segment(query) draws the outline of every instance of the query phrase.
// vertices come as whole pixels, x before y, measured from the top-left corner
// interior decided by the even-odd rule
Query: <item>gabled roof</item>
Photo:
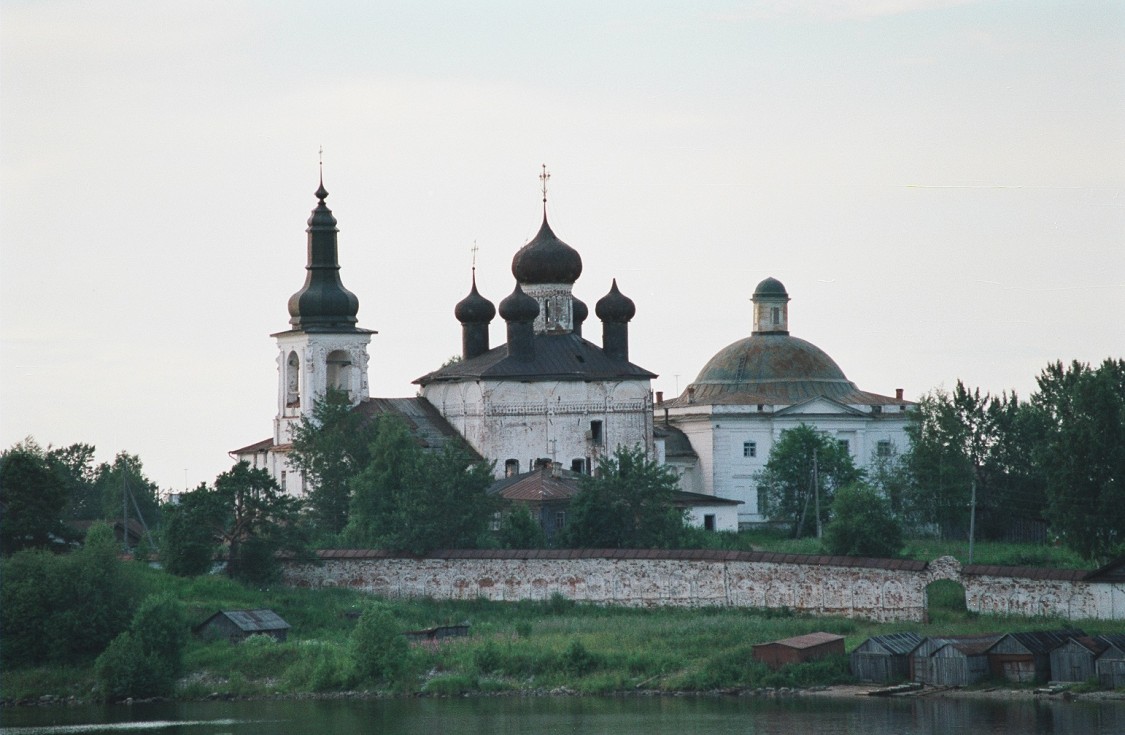
[[[1125,557],[1120,557],[1110,562],[1098,569],[1087,574],[1084,579],[1088,581],[1113,582],[1125,582]]]
[[[501,345],[472,359],[459,361],[422,376],[413,382],[423,386],[436,382],[456,382],[485,379],[508,380],[596,380],[623,379],[650,380],[658,376],[627,361],[611,357],[600,347],[572,333],[560,334],[537,334],[533,336],[534,356],[530,361],[509,356],[507,344]]]
[[[890,654],[908,654],[915,650],[922,641],[922,637],[914,632],[903,632],[874,636],[868,639],[865,643],[870,643],[875,646]]]
[[[510,501],[537,502],[569,502],[578,492],[580,475],[566,470],[541,467],[531,471],[518,474],[498,480],[490,486],[488,492]]]
[[[1020,643],[1030,654],[1046,654],[1051,650],[1065,644],[1069,639],[1084,636],[1084,631],[1077,629],[1062,629],[1064,630],[1022,632],[1006,634],[1005,638],[1010,638]],[[1001,642],[997,641],[993,648]]]
[[[828,404],[828,410],[834,413],[840,413],[868,417],[869,414],[854,408],[838,400],[828,396],[815,396],[787,406],[774,412],[773,416],[780,416],[794,414],[807,414],[811,413],[808,409],[819,403]],[[822,409],[819,413],[825,413]]]
[[[248,633],[264,632],[289,629],[291,626],[272,610],[266,609],[253,609],[251,610],[230,610],[217,612],[195,628],[197,630],[201,629],[217,617],[225,617],[241,630]]]

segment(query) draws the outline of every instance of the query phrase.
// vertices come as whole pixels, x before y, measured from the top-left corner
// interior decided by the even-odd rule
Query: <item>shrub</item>
[[[582,676],[596,669],[602,662],[578,640],[572,640],[562,655],[560,663],[564,671],[571,675]]]
[[[864,485],[854,484],[838,490],[832,505],[833,516],[825,531],[824,540],[828,551],[833,554],[857,556],[890,557],[896,556],[903,546],[902,528],[892,512],[889,504],[878,492]]]
[[[352,634],[350,642],[350,653],[359,675],[375,680],[396,681],[405,669],[409,655],[409,646],[399,626],[387,608],[380,604],[372,604],[367,607],[361,615]]]
[[[130,697],[140,698],[170,695],[172,691],[174,681],[169,668],[153,654],[146,652],[139,638],[127,631],[115,638],[95,662],[95,675],[98,693],[102,699],[115,700]]]
[[[180,676],[183,666],[183,651],[188,637],[188,626],[182,604],[169,594],[149,596],[145,598],[133,619],[130,628],[145,654],[152,654],[167,667],[172,677]]]
[[[500,670],[502,665],[502,659],[500,650],[494,641],[489,640],[473,651],[473,660],[474,664],[480,673],[485,674],[495,672]]]

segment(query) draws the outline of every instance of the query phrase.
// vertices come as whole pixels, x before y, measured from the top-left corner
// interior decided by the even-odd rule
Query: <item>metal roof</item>
[[[292,627],[271,609],[255,609],[253,610],[237,610],[221,611],[212,616],[203,625],[218,616],[224,616],[242,630],[251,633],[288,629]]]
[[[812,633],[757,645],[774,645],[797,649],[804,649],[811,648],[826,644],[844,640],[844,636],[840,635],[823,632]]]
[[[579,490],[579,474],[559,469],[556,474],[555,470],[547,468],[538,469],[504,478],[493,483],[488,492],[510,501],[553,502],[569,501]]]
[[[924,638],[913,632],[903,632],[901,633],[886,634],[871,637],[864,643],[869,642],[883,649],[888,653],[895,654],[908,654],[918,647]]]
[[[455,382],[484,379],[521,380],[589,380],[626,379],[650,380],[657,375],[626,361],[611,357],[600,347],[572,333],[560,334],[537,334],[533,336],[534,356],[530,359],[522,359],[509,355],[507,344],[501,345],[477,357],[457,362],[420,377],[413,382],[422,386],[435,382]]]

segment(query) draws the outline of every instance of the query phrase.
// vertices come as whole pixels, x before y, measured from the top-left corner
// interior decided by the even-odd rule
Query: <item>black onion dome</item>
[[[783,284],[775,278],[769,277],[760,282],[757,286],[753,294],[754,298],[762,296],[769,297],[784,297],[788,298],[788,294]]]
[[[291,296],[288,302],[288,310],[291,316],[290,323],[295,328],[331,329],[354,328],[359,307],[358,297],[345,288],[341,281],[339,271],[336,219],[325,203],[328,193],[321,182],[315,194],[319,201],[308,221],[306,280],[302,288]]]
[[[496,308],[492,302],[478,293],[474,275],[470,293],[456,305],[454,311],[456,319],[463,324],[477,323],[487,324],[496,316]]]
[[[636,308],[634,302],[620,292],[614,278],[609,293],[596,303],[595,310],[597,317],[604,322],[627,322],[632,319],[636,312]]]
[[[551,229],[544,214],[543,222],[537,235],[516,253],[512,262],[512,272],[518,282],[529,284],[545,284],[574,283],[582,273],[582,261],[578,252],[557,237]]]
[[[577,298],[572,296],[572,316],[574,323],[582,323],[588,318],[589,314],[588,306],[582,301]]]
[[[514,322],[518,323],[533,322],[539,314],[539,304],[535,299],[527,295],[517,283],[512,293],[501,301],[499,307],[499,314],[507,322]]]

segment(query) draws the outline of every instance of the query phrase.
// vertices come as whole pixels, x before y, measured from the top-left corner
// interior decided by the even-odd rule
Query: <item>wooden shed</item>
[[[937,651],[947,645],[955,643],[972,646],[981,645],[985,650],[1000,639],[1001,634],[979,634],[966,636],[925,638],[910,654],[910,677],[912,681],[933,685],[939,683],[933,679],[939,667],[935,668],[931,663],[930,659]]]
[[[844,636],[822,632],[817,632],[753,646],[753,659],[763,662],[772,669],[777,669],[784,665],[815,660],[834,655],[844,655]]]
[[[852,651],[849,657],[851,673],[860,681],[881,683],[910,679],[910,655],[922,642],[922,637],[912,632],[905,632],[876,636],[869,638]]]
[[[1112,688],[1125,687],[1125,634],[1113,634],[1099,637],[1108,643],[1108,647],[1095,658],[1095,669],[1099,685],[1105,688]]]
[[[1061,682],[1084,682],[1096,678],[1095,660],[1108,647],[1107,643],[1099,637],[1080,636],[1068,639],[1066,642],[1054,648],[1050,653],[1051,680]]]
[[[284,641],[291,626],[273,611],[268,609],[257,609],[255,610],[239,610],[219,611],[193,629],[194,634],[208,640],[225,639],[233,643],[238,642],[252,635],[259,634],[269,635],[279,641]]]
[[[989,675],[989,663],[987,651],[991,644],[987,641],[956,641],[947,643],[936,650],[926,659],[926,683],[936,686],[967,686],[978,682]]]
[[[1066,643],[1069,639],[1086,635],[1083,631],[1076,629],[1012,633],[1004,635],[988,650],[989,665],[992,675],[1019,683],[1047,682],[1051,677],[1051,651]]]

